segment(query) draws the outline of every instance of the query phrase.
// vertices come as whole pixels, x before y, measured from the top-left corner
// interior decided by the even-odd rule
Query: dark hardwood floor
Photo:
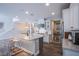
[[[44,43],[43,46],[43,52],[38,56],[62,56],[62,45],[58,43],[48,43],[50,44]]]

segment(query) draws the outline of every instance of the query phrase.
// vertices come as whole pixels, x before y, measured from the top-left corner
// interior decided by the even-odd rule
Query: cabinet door
[[[71,27],[73,27],[73,29],[78,29],[79,28],[78,24],[79,26],[79,4],[71,4],[70,9],[70,17],[71,23]]]
[[[71,26],[70,13],[70,9],[65,9],[63,10],[63,14],[64,26],[64,31],[67,32],[71,30],[70,26]]]

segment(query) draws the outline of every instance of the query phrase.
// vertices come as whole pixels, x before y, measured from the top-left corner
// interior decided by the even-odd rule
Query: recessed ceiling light
[[[29,14],[28,10],[27,12],[26,10],[25,14]]]
[[[48,6],[51,4],[47,3],[44,5]]]
[[[50,13],[53,15],[55,15],[55,12]]]
[[[12,21],[15,22],[19,21],[18,16],[17,16],[13,18]]]

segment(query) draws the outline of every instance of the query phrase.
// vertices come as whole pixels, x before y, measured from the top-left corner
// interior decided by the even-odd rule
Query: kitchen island
[[[35,34],[30,35],[32,36],[27,36],[24,38],[20,38],[19,42],[18,40],[19,44],[17,43],[16,42],[16,46],[34,55],[36,55],[40,54],[43,50],[43,35],[37,34],[33,33]]]

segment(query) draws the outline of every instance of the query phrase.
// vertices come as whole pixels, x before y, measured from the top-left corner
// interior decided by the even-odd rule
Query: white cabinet
[[[64,27],[64,31],[68,32],[69,30],[70,32],[70,23],[71,25],[70,16],[70,9],[68,8],[69,9],[64,9],[63,11],[63,15]]]
[[[49,43],[49,36],[46,32],[46,34],[44,34],[44,37],[43,42],[48,43]]]
[[[69,5],[71,6],[67,9],[64,9],[62,13],[63,13],[64,26],[64,30],[65,32],[69,32],[70,30],[79,29],[79,25],[78,27],[79,23],[79,4],[75,4],[73,3]]]
[[[79,29],[79,25],[78,27],[79,23],[79,4],[71,4],[70,7],[70,15],[71,25],[70,26],[74,28],[72,29]]]

